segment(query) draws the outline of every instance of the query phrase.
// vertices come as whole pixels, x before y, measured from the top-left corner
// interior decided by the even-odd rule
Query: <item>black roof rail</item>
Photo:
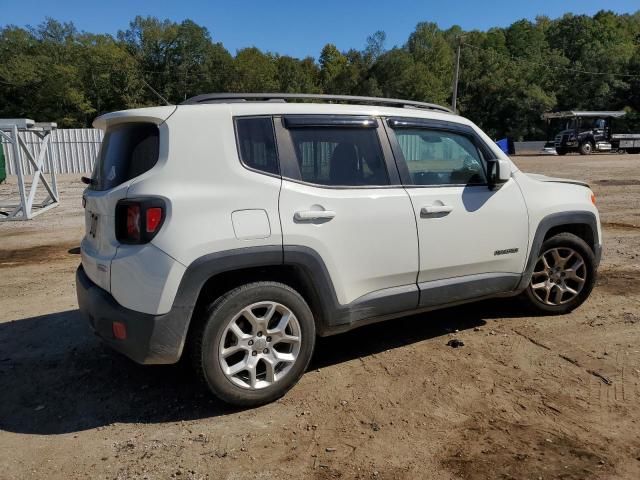
[[[292,100],[319,100],[330,102],[361,103],[384,106],[425,109],[449,113],[453,113],[450,109],[436,104],[407,100],[377,97],[341,95],[317,94],[280,93],[213,93],[209,94],[204,94],[192,97],[182,102],[181,105],[189,105],[213,103],[232,103],[250,101],[268,101],[272,102]]]

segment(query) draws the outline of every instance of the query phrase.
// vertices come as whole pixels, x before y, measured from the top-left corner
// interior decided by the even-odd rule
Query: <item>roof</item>
[[[626,111],[564,111],[562,112],[552,112],[544,113],[542,117],[544,119],[564,118],[581,117],[596,117],[601,118],[605,117],[618,118],[626,115]]]
[[[323,102],[338,102],[350,104],[363,104],[404,108],[411,108],[424,109],[449,113],[454,113],[446,107],[430,103],[390,98],[357,96],[316,94],[286,93],[212,93],[199,95],[188,99],[181,103],[181,105],[207,104],[216,103],[275,102],[288,102],[292,100],[312,100]]]

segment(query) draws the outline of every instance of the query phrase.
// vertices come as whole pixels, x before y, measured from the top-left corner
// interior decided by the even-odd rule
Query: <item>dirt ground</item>
[[[319,340],[312,365],[299,384],[281,400],[260,408],[240,411],[223,405],[200,388],[184,366],[141,367],[101,346],[75,308],[74,271],[79,262],[78,247],[83,228],[81,201],[82,184],[74,177],[61,178],[62,205],[31,221],[0,225],[0,479],[46,478],[167,479],[319,478],[398,479],[639,479],[640,467],[640,155],[571,157],[514,157],[524,171],[587,180],[596,193],[604,227],[605,248],[598,285],[588,302],[572,314],[560,317],[525,317],[513,301],[490,301],[370,326],[342,335]],[[455,349],[445,346],[453,336],[464,341],[464,347]],[[0,186],[0,196],[7,193],[8,186]]]

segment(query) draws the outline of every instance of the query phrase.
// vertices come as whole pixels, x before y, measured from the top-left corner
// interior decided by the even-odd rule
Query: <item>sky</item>
[[[325,43],[333,43],[341,50],[364,48],[368,36],[379,29],[387,34],[386,48],[404,44],[418,22],[431,21],[445,29],[457,24],[466,30],[506,26],[522,18],[533,19],[540,14],[555,18],[568,12],[591,15],[604,8],[620,13],[631,13],[640,10],[640,0],[498,0],[490,2],[479,0],[436,1],[428,0],[319,0],[313,2],[302,0],[246,0],[242,1],[192,0],[0,0],[0,25],[34,26],[40,23],[48,16],[60,21],[72,21],[78,29],[94,33],[116,34],[118,30],[124,30],[136,15],[154,16],[179,22],[185,19],[190,19],[207,28],[215,41],[221,42],[233,55],[238,49],[254,46],[266,51],[299,57],[310,56],[317,58]]]

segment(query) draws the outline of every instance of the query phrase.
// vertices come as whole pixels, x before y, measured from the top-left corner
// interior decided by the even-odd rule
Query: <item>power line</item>
[[[597,72],[584,70],[537,62],[525,59],[516,58],[511,55],[506,55],[491,49],[487,49],[466,43],[461,44],[469,48],[489,53],[496,56],[502,57],[514,62],[527,63],[534,65],[561,70],[569,72],[583,74],[587,75],[612,76],[628,78],[640,78],[640,75],[634,74],[624,74],[608,72]]]

